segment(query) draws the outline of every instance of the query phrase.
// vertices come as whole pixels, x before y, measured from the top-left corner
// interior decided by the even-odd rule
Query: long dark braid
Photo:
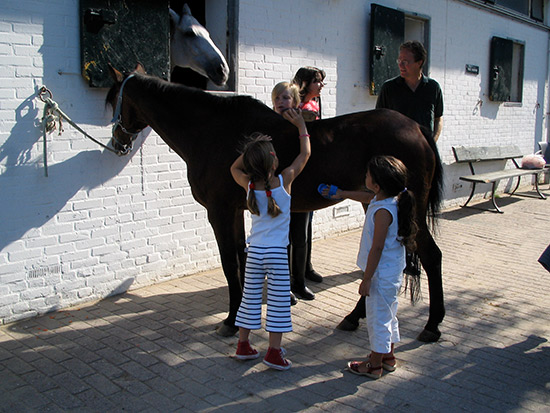
[[[407,169],[401,161],[391,156],[378,156],[371,159],[368,169],[372,179],[388,196],[397,197],[398,236],[400,237],[400,241],[406,248],[409,253],[413,253],[416,249],[416,244],[415,240],[418,227],[415,217],[415,201],[413,192],[407,189],[408,174]],[[404,291],[409,290],[411,301],[414,305],[421,297],[420,280],[420,272],[414,274],[405,272],[405,282],[403,286]]]
[[[245,169],[252,183],[263,180],[265,184],[265,189],[268,200],[268,214],[273,217],[278,216],[282,211],[271,195],[270,179],[273,171],[273,166],[275,159],[275,152],[270,137],[259,133],[256,133],[250,136],[250,140],[246,145],[244,151],[243,161]],[[247,202],[248,207],[251,213],[256,215],[260,215],[253,184],[251,184]]]

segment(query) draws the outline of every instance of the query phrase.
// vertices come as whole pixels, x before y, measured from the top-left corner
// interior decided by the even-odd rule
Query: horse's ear
[[[171,20],[175,26],[177,26],[180,20],[180,17],[177,12],[176,13],[173,9],[169,8],[169,12]]]
[[[182,10],[182,14],[185,14],[192,15],[190,8],[186,2],[183,6]]]
[[[110,75],[115,82],[120,83],[123,81],[123,74],[119,71],[113,67],[111,63],[108,63],[108,66]]]
[[[138,61],[134,70],[136,72],[140,74],[146,74],[146,71],[143,65],[139,62]]]

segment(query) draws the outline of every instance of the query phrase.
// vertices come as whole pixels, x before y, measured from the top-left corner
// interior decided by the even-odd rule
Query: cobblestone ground
[[[397,347],[398,369],[374,381],[345,372],[346,361],[365,357],[370,349],[364,324],[354,333],[338,331],[334,328],[356,303],[359,274],[354,264],[361,232],[355,231],[314,243],[314,267],[325,276],[323,284],[310,285],[317,297],[313,302],[300,301],[293,309],[294,332],[284,336],[284,345],[294,366],[287,372],[270,371],[259,359],[241,363],[230,357],[236,349],[237,337],[221,338],[214,329],[226,317],[227,289],[221,270],[202,273],[128,292],[119,296],[0,327],[0,412],[76,411],[81,412],[133,412],[210,411],[245,412],[329,411],[456,412],[550,412],[550,275],[536,260],[550,242],[550,201],[506,196],[498,201],[505,212],[500,214],[460,208],[442,213],[435,238],[443,253],[444,288],[447,314],[441,326],[442,338],[437,344],[422,344],[414,339],[428,319],[428,286],[423,274],[423,300],[414,307],[402,296],[399,314],[402,340]],[[251,336],[254,345],[265,354],[268,334],[261,330]]]

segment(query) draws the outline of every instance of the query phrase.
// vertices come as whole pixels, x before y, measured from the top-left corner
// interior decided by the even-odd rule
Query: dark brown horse
[[[230,174],[230,166],[237,157],[244,138],[257,130],[271,136],[282,166],[289,165],[299,149],[296,128],[258,100],[244,96],[220,97],[195,89],[173,84],[141,73],[143,68],[138,67],[131,78],[127,78],[120,94],[123,76],[112,68],[112,75],[117,80],[107,95],[107,102],[116,107],[118,96],[120,118],[114,129],[114,147],[129,143],[133,134],[149,125],[187,164],[188,178],[194,198],[207,209],[208,218],[214,230],[229,291],[229,315],[217,331],[224,336],[236,333],[235,318],[241,300],[245,258],[245,236],[243,212],[246,207],[245,193],[233,180]],[[441,265],[441,253],[430,233],[426,219],[437,212],[441,198],[441,164],[433,139],[423,135],[417,123],[396,112],[388,110],[375,110],[351,114],[309,123],[308,130],[311,135],[312,155],[304,170],[293,184],[292,210],[304,212],[328,207],[337,203],[320,196],[317,191],[319,183],[331,183],[350,190],[363,188],[368,160],[378,154],[392,155],[403,161],[410,171],[409,187],[416,195],[419,230],[417,241],[419,257],[428,277],[430,296],[430,311],[428,321],[419,339],[432,342],[440,337],[438,326],[444,316]]]

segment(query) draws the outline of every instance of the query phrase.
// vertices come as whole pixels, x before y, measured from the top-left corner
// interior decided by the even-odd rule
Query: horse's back
[[[426,202],[436,163],[436,157],[426,137],[417,123],[409,118],[395,111],[386,109],[377,109],[343,115],[328,119],[308,123],[312,144],[312,155],[301,177],[296,180],[300,190],[293,192],[299,197],[295,205],[315,204],[315,208],[322,208],[334,202],[323,202],[315,191],[319,183],[330,183],[349,190],[363,188],[368,163],[371,158],[378,155],[389,155],[401,160],[409,170],[412,181],[410,187]],[[315,202],[307,201],[306,197],[315,197]]]

